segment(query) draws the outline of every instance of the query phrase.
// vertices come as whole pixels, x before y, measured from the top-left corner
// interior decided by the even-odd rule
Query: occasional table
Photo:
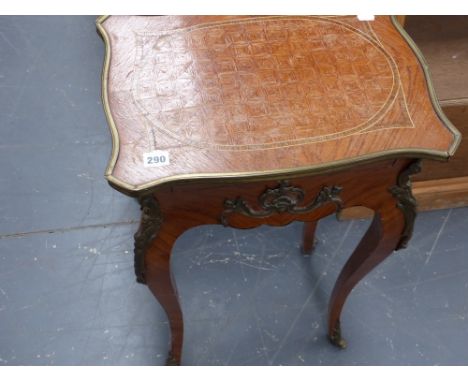
[[[218,224],[238,228],[253,228],[263,224],[281,226],[296,221],[304,221],[303,252],[312,252],[316,222],[321,218],[352,206],[366,206],[375,212],[371,225],[341,271],[330,298],[327,334],[333,344],[344,347],[340,326],[340,313],[351,290],[370,271],[394,251],[406,246],[411,236],[416,212],[416,203],[411,191],[410,176],[420,170],[421,158],[447,160],[455,152],[461,136],[445,117],[436,101],[425,63],[418,50],[394,18],[381,16],[371,21],[361,21],[353,16],[326,17],[312,16],[165,16],[151,17],[115,16],[98,18],[97,27],[105,42],[106,52],[102,81],[104,107],[112,135],[114,149],[105,175],[112,187],[139,200],[142,211],[141,224],[135,236],[135,270],[138,281],[147,285],[167,313],[172,341],[167,364],[180,364],[183,339],[183,317],[170,267],[171,250],[176,239],[189,228],[206,224]]]

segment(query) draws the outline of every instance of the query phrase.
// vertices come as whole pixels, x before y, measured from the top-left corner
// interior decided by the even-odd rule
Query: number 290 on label
[[[143,161],[144,167],[159,167],[169,165],[170,162],[169,153],[168,151],[156,150],[158,151],[147,152],[149,153],[144,153],[143,157]]]

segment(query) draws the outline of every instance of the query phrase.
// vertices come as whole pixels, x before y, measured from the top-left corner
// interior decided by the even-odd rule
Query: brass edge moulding
[[[119,135],[111,114],[107,93],[108,82],[107,81],[111,57],[111,48],[108,35],[102,24],[109,16],[100,16],[96,21],[96,27],[103,39],[105,46],[105,56],[102,74],[102,100],[106,117],[112,137],[112,154],[106,169],[105,176],[111,186],[119,191],[132,196],[136,196],[152,192],[154,188],[166,183],[199,181],[206,180],[224,182],[233,182],[272,179],[288,177],[296,177],[307,174],[318,174],[329,171],[337,171],[356,164],[372,163],[380,160],[393,159],[398,157],[413,158],[423,158],[441,160],[448,160],[453,154],[461,141],[461,135],[445,115],[441,109],[436,97],[424,58],[415,44],[397,21],[395,16],[391,16],[392,23],[412,49],[419,61],[424,73],[430,96],[431,102],[437,114],[443,123],[452,133],[455,139],[449,151],[444,151],[421,149],[400,149],[388,150],[356,157],[298,168],[281,169],[265,171],[249,172],[213,173],[201,173],[174,175],[135,186],[125,182],[113,176],[113,170],[119,154]]]
[[[390,18],[394,26],[405,40],[417,58],[420,64],[424,74],[430,97],[431,102],[436,113],[442,122],[453,135],[454,139],[453,143],[448,151],[449,157],[454,155],[461,141],[461,134],[446,116],[441,107],[434,88],[428,64],[421,51],[414,41],[398,21],[396,16],[392,15]]]
[[[394,159],[416,159],[420,158],[433,159],[435,155],[439,155],[438,160],[449,160],[448,155],[442,156],[440,151],[418,150],[395,149],[386,151],[385,153],[369,154],[357,157],[315,165],[295,168],[253,172],[245,173],[241,172],[221,173],[181,174],[158,179],[150,182],[135,186],[122,181],[116,178],[111,174],[105,176],[110,185],[118,191],[133,197],[151,193],[158,187],[169,184],[210,182],[219,183],[242,183],[265,180],[280,180],[284,178],[295,178],[310,175],[317,175],[329,172],[336,172],[347,169],[354,166],[370,164],[382,161]]]
[[[111,57],[111,48],[109,38],[102,24],[109,16],[105,15],[106,16],[101,16],[96,19],[96,28],[104,42],[105,48],[105,52],[104,63],[101,75],[101,97],[107,122],[110,129],[112,140],[112,148],[111,157],[109,161],[105,172],[105,176],[111,175],[119,154],[120,144],[119,135],[110,111],[110,106],[108,100],[107,87],[108,89],[108,75]]]

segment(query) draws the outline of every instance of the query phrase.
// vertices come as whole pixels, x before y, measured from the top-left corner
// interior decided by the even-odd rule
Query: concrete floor
[[[103,43],[95,32],[94,17],[0,17],[0,365],[161,365],[165,361],[169,338],[167,318],[146,287],[135,283],[133,269],[132,236],[138,225],[139,207],[135,201],[110,188],[102,176],[112,147],[100,99],[100,75],[104,51]],[[408,249],[395,253],[355,288],[344,309],[341,326],[350,346],[344,351],[329,345],[325,335],[327,300],[339,271],[370,221],[337,222],[332,216],[321,221],[318,230],[319,243],[313,256],[305,259],[299,252],[301,225],[295,223],[283,228],[266,227],[244,231],[215,226],[196,228],[183,235],[176,244],[172,260],[186,321],[186,331],[183,364],[192,365],[468,365],[468,260],[467,245],[468,209],[453,209],[419,214],[414,236]]]

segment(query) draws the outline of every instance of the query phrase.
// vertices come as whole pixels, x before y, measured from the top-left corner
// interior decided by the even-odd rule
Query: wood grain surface
[[[400,155],[422,153],[439,159],[447,158],[456,144],[454,133],[446,127],[434,110],[420,62],[388,17],[377,17],[373,22],[361,22],[355,17],[319,17],[180,16],[146,17],[114,16],[99,22],[107,44],[110,65],[104,73],[104,97],[108,104],[108,116],[118,135],[115,142],[114,155],[107,173],[108,179],[125,189],[134,190],[180,178],[190,179],[202,176],[229,177],[318,167],[396,152]],[[170,159],[163,167],[144,167],[144,154],[156,150],[168,151]]]
[[[468,104],[466,105],[462,105],[444,106],[443,109],[445,114],[461,133],[462,137],[458,149],[448,164],[441,162],[428,160],[424,162],[422,173],[415,176],[414,179],[417,182],[425,180],[444,179],[462,177],[468,177],[468,139],[466,139],[468,132]]]
[[[400,176],[412,162],[406,159],[381,161],[353,167],[353,171],[343,170],[327,174],[267,181],[199,184],[187,183],[175,185],[164,184],[157,188],[153,194],[145,197],[157,204],[158,216],[163,217],[155,239],[148,242],[148,248],[144,256],[137,261],[142,263],[136,269],[139,278],[146,281],[149,288],[164,308],[169,320],[171,332],[171,346],[167,364],[180,365],[182,360],[182,350],[184,339],[184,321],[176,285],[172,276],[170,265],[173,245],[182,234],[189,229],[201,225],[222,223],[231,227],[246,229],[266,224],[273,226],[283,226],[295,221],[305,221],[305,229],[303,239],[305,253],[313,249],[315,222],[346,207],[364,206],[375,212],[373,221],[366,234],[351,255],[340,273],[330,298],[328,322],[328,336],[336,346],[344,346],[340,325],[340,315],[347,297],[355,285],[369,272],[394,251],[413,223],[409,209],[396,206],[403,201],[388,191],[400,184]],[[268,200],[261,197],[276,191],[286,184],[293,194],[289,200],[284,193],[273,193],[277,203],[276,208],[269,208]],[[319,198],[325,188],[338,190],[335,198]],[[228,201],[240,201],[241,208],[234,208]],[[294,207],[281,209],[281,206]]]
[[[436,93],[445,114],[461,133],[464,138],[468,132],[468,16],[408,16],[405,28],[421,50],[428,64]],[[464,177],[468,176],[468,142],[465,138],[461,142],[449,165],[442,163],[425,161],[422,173],[414,177],[414,181]]]
[[[464,105],[468,104],[468,17],[460,15],[430,16],[409,16],[405,25],[405,29],[418,45],[427,61],[431,72],[436,93],[439,100],[445,102],[453,100],[465,100]]]

